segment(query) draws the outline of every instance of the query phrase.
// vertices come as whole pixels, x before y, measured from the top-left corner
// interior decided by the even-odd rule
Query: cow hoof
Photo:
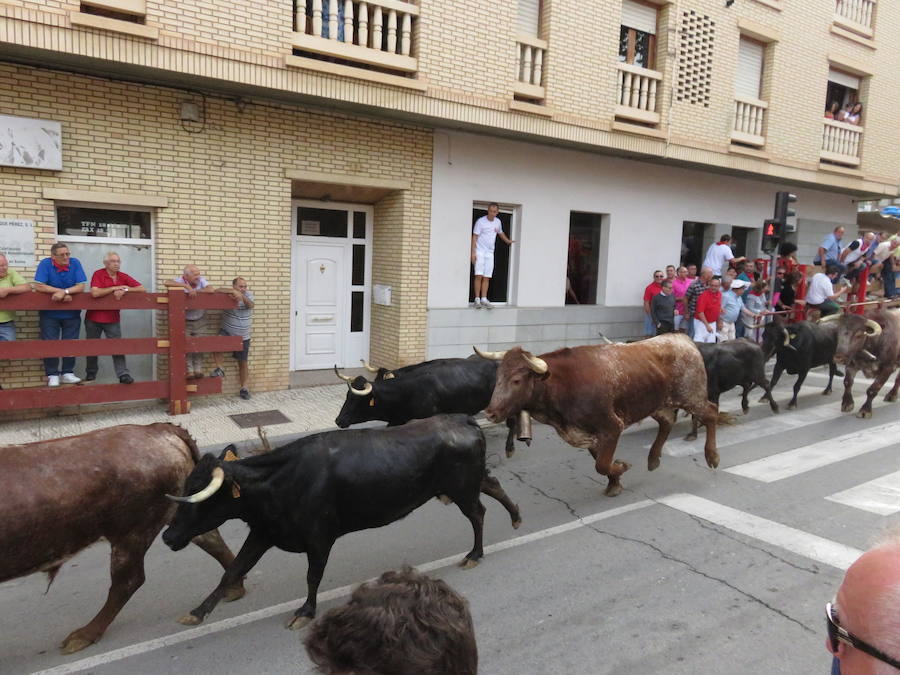
[[[515,451],[514,452],[514,449],[510,450],[507,450],[505,454],[508,459],[513,457]]]
[[[773,404],[771,407],[771,410],[773,414],[779,414],[780,412],[780,410],[777,404]]]
[[[867,419],[872,417],[872,411],[870,410],[860,410],[857,415],[858,418],[863,419]]]
[[[826,396],[831,395],[832,391],[829,387],[822,392],[823,397],[824,396]]]
[[[69,635],[63,642],[60,648],[60,653],[65,655],[77,652],[91,645],[94,641],[81,636],[76,632]]]
[[[842,412],[851,412],[853,409],[853,403],[848,403],[850,404],[842,404],[841,409]]]
[[[223,598],[224,602],[231,602],[235,601],[244,597],[246,593],[246,589],[242,585],[237,586],[233,586],[226,589]]]
[[[605,491],[605,496],[610,497],[615,497],[622,493],[623,488],[620,483],[616,483],[608,486]]]
[[[793,410],[797,408],[797,403],[795,402],[790,402],[787,407],[788,410]]]
[[[685,436],[683,440],[686,441],[692,441],[697,439],[697,434],[695,433],[689,433],[689,434]]]
[[[710,468],[715,469],[719,466],[720,459],[718,453],[716,453],[711,456],[707,458],[707,463]]]
[[[884,401],[887,402],[894,402],[896,401],[898,397],[897,393],[889,393],[889,394],[885,396]]]
[[[192,614],[188,614],[183,616],[176,621],[180,624],[187,626],[192,626],[199,625],[203,620],[199,617]]]
[[[769,399],[769,397],[765,395],[761,397],[758,402],[761,403],[767,402]]]
[[[511,524],[513,529],[517,529],[521,526],[522,522],[521,518],[516,520],[513,520]]]
[[[440,494],[442,495],[438,495],[438,499],[445,505],[448,505],[452,503],[452,499],[448,496],[444,494]]]
[[[304,616],[300,616],[294,615],[288,622],[285,627],[290,630],[299,630],[303,628],[309,624],[313,621],[313,617]]]
[[[656,469],[660,466],[660,458],[656,457],[651,457],[653,458],[648,458],[647,466],[649,471],[652,471]]]
[[[470,558],[466,558],[460,563],[460,567],[464,570],[469,570],[474,568],[479,565],[479,560]]]

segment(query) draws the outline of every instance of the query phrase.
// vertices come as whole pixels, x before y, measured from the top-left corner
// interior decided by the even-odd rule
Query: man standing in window
[[[51,256],[42,260],[37,267],[34,277],[35,283],[33,288],[37,292],[51,294],[51,300],[62,305],[72,301],[74,294],[83,292],[87,279],[80,261],[70,256],[69,248],[65,243],[57,242],[51,246]],[[80,310],[55,309],[39,311],[39,337],[43,340],[76,340],[79,336],[81,324],[81,315]],[[60,382],[74,384],[82,381],[74,373],[75,357],[63,357],[60,369],[60,361],[58,357],[43,358],[49,388],[59,386]]]
[[[502,223],[498,217],[499,207],[498,203],[490,203],[487,214],[478,219],[473,228],[471,248],[471,262],[475,265],[474,276],[474,305],[475,309],[485,308],[492,309],[492,305],[488,300],[488,286],[493,273],[495,240],[498,235],[508,246],[515,242],[509,238],[502,232]]]
[[[723,234],[720,238],[719,242],[712,244],[707,251],[703,265],[712,269],[715,276],[721,276],[723,267],[730,262],[736,264],[746,260],[746,256],[735,257],[731,248],[731,236],[728,234]]]
[[[137,281],[120,270],[121,264],[120,256],[114,250],[105,254],[103,262],[104,267],[93,272],[90,293],[95,299],[111,295],[119,301],[127,292],[144,292],[145,288]],[[108,338],[122,338],[119,309],[113,310],[88,310],[85,315],[85,333],[87,339],[99,339],[103,333]],[[125,356],[120,354],[112,357],[116,375],[122,384],[130,384],[134,381],[127,368]],[[98,372],[98,356],[87,356],[85,381],[95,380]]]

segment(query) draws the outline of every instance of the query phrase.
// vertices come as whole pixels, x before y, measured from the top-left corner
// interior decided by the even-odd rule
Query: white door
[[[295,339],[299,341],[294,348],[301,369],[320,369],[343,363],[343,348],[342,341],[344,329],[341,319],[343,314],[344,260],[345,244],[305,244],[300,246],[296,269],[298,274]]]

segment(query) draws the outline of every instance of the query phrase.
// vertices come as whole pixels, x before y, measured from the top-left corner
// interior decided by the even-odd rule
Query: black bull
[[[336,375],[348,383],[348,391],[343,405],[334,423],[340,428],[373,420],[385,421],[390,426],[402,425],[413,419],[423,419],[439,414],[459,413],[473,415],[486,408],[490,402],[496,381],[497,363],[474,356],[465,359],[453,358],[432,360],[391,371],[365,366],[371,371],[378,373],[372,383],[361,376],[354,378],[340,374],[335,366]],[[508,431],[505,449],[507,457],[512,457],[514,450],[515,417],[506,420]]]
[[[768,360],[774,352],[776,359],[770,384],[773,390],[784,371],[798,376],[793,388],[793,395],[788,405],[789,410],[796,408],[799,391],[811,367],[829,365],[829,382],[822,395],[830,394],[836,369],[834,362],[834,357],[837,344],[837,333],[834,324],[820,325],[806,321],[789,324],[784,324],[777,320],[765,326],[763,334],[763,355]],[[762,400],[770,397],[767,393]]]
[[[384,526],[404,517],[435,496],[454,502],[472,524],[475,543],[462,562],[464,567],[474,566],[483,555],[482,536],[485,508],[478,497],[482,492],[499,501],[508,510],[514,528],[521,523],[519,511],[485,467],[485,437],[473,419],[463,415],[443,415],[393,428],[325,432],[305,437],[266,454],[227,462],[228,449],[219,460],[207,454],[184,483],[188,497],[174,498],[181,503],[170,526],[163,534],[163,541],[174,550],[181,550],[196,533],[205,532],[232,518],[243,519],[251,530],[235,560],[212,593],[182,623],[199,623],[212,611],[230,584],[246,575],[268,549],[276,547],[286,551],[308,554],[307,597],[287,626],[299,629],[315,616],[317,592],[333,543],[349,532]]]

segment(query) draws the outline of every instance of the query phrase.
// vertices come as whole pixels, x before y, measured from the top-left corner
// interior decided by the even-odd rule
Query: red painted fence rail
[[[164,293],[127,293],[118,301],[111,295],[96,300],[88,293],[76,294],[69,303],[53,302],[48,294],[27,293],[0,298],[0,309],[22,311],[53,310],[121,309],[167,311],[169,337],[80,340],[28,340],[0,343],[0,360],[42,359],[46,357],[81,356],[96,356],[118,354],[169,354],[169,374],[167,379],[121,384],[93,384],[59,387],[36,387],[0,390],[0,410],[21,410],[156,398],[169,399],[169,414],[181,414],[190,412],[189,394],[221,393],[222,378],[209,378],[187,381],[186,374],[186,353],[238,351],[242,349],[242,338],[238,336],[217,336],[189,338],[185,335],[185,311],[192,309],[228,309],[236,307],[236,301],[225,293],[199,293],[192,299],[181,288]]]

